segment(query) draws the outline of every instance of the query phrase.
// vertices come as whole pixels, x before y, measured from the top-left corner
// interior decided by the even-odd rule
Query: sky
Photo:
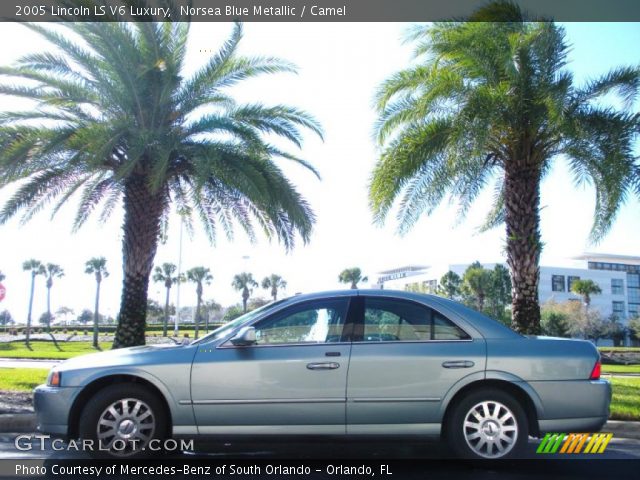
[[[183,233],[182,271],[197,265],[211,268],[214,281],[204,289],[204,297],[226,306],[240,301],[240,294],[230,287],[234,273],[250,271],[258,281],[274,272],[289,282],[284,294],[343,288],[337,277],[343,268],[359,266],[372,282],[379,271],[411,264],[440,266],[478,261],[487,263],[504,262],[504,227],[481,234],[477,232],[491,203],[491,188],[482,194],[463,222],[456,221],[456,202],[445,202],[429,217],[423,217],[406,236],[398,236],[392,215],[383,226],[374,225],[367,201],[367,183],[379,152],[372,134],[376,117],[372,99],[377,86],[388,76],[411,62],[411,46],[401,42],[409,23],[247,23],[240,49],[241,54],[277,56],[298,65],[298,75],[285,74],[252,80],[232,90],[238,101],[289,104],[312,113],[324,127],[324,142],[311,134],[306,135],[301,155],[318,169],[323,179],[319,182],[309,171],[282,161],[281,166],[312,206],[318,218],[309,245],[300,243],[288,254],[281,245],[261,237],[252,245],[239,229],[232,242],[221,236],[213,246],[197,229],[193,237]],[[92,309],[95,291],[94,277],[84,274],[84,262],[94,256],[106,256],[110,275],[103,283],[101,291],[101,313],[117,316],[122,282],[120,210],[101,226],[93,218],[77,234],[70,231],[77,202],[73,200],[52,220],[46,210],[24,226],[16,219],[0,226],[0,269],[6,276],[7,297],[0,304],[0,310],[8,309],[18,322],[26,319],[30,281],[29,273],[21,271],[22,261],[33,258],[62,265],[66,276],[55,281],[52,291],[52,311],[66,305],[78,313],[85,308]],[[543,245],[541,265],[576,266],[574,257],[586,251],[640,256],[639,201],[630,198],[620,211],[611,232],[597,245],[588,244],[595,196],[590,185],[576,185],[563,159],[558,157],[541,190],[541,224]],[[616,66],[640,64],[637,47],[640,43],[640,23],[577,23],[564,25],[572,48],[568,64],[579,84]],[[190,35],[186,69],[189,73],[200,67],[228,36],[233,25],[225,23],[193,23]],[[7,65],[24,54],[52,48],[21,25],[4,23],[0,31],[0,65]],[[172,218],[167,242],[159,246],[155,263],[178,263],[180,222]],[[37,279],[34,306],[34,320],[45,310],[45,286],[43,277]],[[195,305],[195,285],[183,284],[180,291],[180,305]],[[24,106],[17,100],[0,95],[0,110],[11,110]],[[149,296],[164,303],[164,286],[150,283]],[[0,189],[0,206],[7,200],[14,188]],[[253,295],[268,298],[268,291],[257,288]],[[176,302],[175,288],[170,301]]]

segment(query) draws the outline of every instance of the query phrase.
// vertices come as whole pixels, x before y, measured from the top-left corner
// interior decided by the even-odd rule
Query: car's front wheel
[[[511,457],[516,457],[521,454],[528,440],[528,424],[525,412],[516,400],[508,393],[498,390],[483,389],[473,392],[465,397],[455,406],[447,427],[447,432],[450,445],[458,456],[465,458],[497,459]]]
[[[105,388],[92,397],[85,407],[80,418],[80,438],[93,440],[92,456],[100,457],[112,457],[121,458],[150,453],[149,445],[152,440],[163,440],[167,434],[167,424],[165,420],[164,408],[160,400],[145,387],[135,384],[115,384]]]

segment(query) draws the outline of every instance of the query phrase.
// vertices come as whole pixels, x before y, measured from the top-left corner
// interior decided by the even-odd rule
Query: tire
[[[479,459],[489,459],[518,458],[522,453],[528,441],[528,421],[524,409],[511,395],[501,390],[491,389],[475,390],[457,402],[446,426],[447,438],[450,446],[457,456],[462,458]]]
[[[90,399],[83,410],[79,420],[79,432],[81,440],[93,440],[93,447],[90,453],[94,458],[122,458],[147,456],[159,452],[146,448],[152,439],[163,440],[167,438],[169,426],[165,409],[160,399],[145,387],[134,383],[124,383],[108,386],[101,390]]]

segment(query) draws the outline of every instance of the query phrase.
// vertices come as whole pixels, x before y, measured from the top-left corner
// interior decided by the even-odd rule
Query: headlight
[[[59,371],[55,370],[51,370],[48,376],[47,381],[47,386],[55,387],[59,387],[61,382],[61,375]]]

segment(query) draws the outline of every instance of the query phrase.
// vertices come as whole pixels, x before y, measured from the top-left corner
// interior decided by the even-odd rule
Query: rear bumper
[[[37,419],[37,430],[40,432],[60,436],[66,436],[68,433],[69,413],[74,399],[80,389],[77,387],[49,387],[45,385],[40,385],[34,389],[34,407]]]
[[[548,433],[594,433],[600,431],[602,427],[606,424],[608,417],[596,417],[578,418],[564,419],[542,420],[539,421],[539,426],[541,434]]]
[[[567,381],[529,382],[538,395],[541,401],[542,409],[538,413],[539,425],[541,433],[548,432],[594,432],[599,431],[608,419],[612,392],[610,382],[602,380]]]

